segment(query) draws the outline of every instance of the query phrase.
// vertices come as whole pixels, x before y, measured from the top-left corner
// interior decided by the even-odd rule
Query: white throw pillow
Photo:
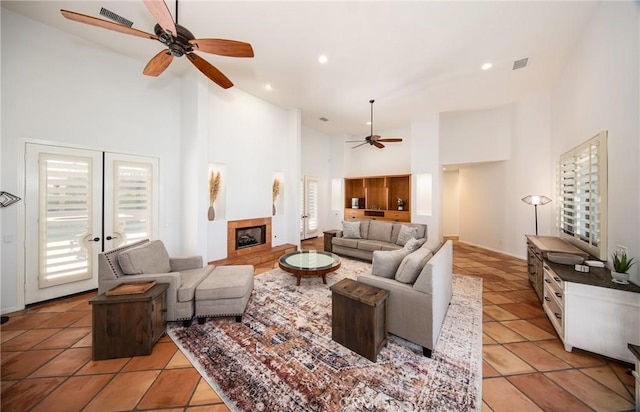
[[[410,238],[405,244],[403,248],[407,251],[412,252],[418,249],[423,243],[422,241],[414,238]]]
[[[400,282],[409,284],[413,284],[429,259],[433,256],[430,250],[423,247],[407,255],[402,261],[395,275],[395,279]]]
[[[396,243],[397,244],[401,246],[405,245],[409,239],[413,238],[417,238],[417,231],[418,231],[417,227],[414,227],[406,225],[402,225],[400,229]]]
[[[343,221],[342,225],[343,227],[343,238],[352,239],[361,239],[360,232],[360,221]]]
[[[404,248],[391,251],[381,251],[379,250],[373,251],[372,270],[372,275],[393,279],[399,266],[403,260],[410,252]]]
[[[164,244],[159,240],[155,240],[144,244],[140,246],[122,251],[118,256],[118,261],[124,274],[128,275],[145,274],[167,273],[171,272],[170,262],[170,258]]]

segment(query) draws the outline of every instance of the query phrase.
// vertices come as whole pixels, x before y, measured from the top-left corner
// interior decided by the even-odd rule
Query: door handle
[[[92,239],[87,240],[90,242],[96,242],[100,241],[100,238],[98,237],[96,237]]]
[[[104,239],[109,240],[116,239],[119,237],[117,236],[108,236]]]

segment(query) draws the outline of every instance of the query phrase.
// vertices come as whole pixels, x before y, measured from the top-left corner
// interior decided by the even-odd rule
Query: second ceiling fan
[[[380,142],[388,142],[386,143],[395,142],[401,142],[404,140],[401,138],[381,138],[381,136],[373,134],[373,104],[375,100],[373,99],[369,101],[371,105],[371,114],[370,125],[371,127],[369,136],[366,136],[364,142],[361,141],[363,140],[345,141],[348,143],[354,143],[358,142],[359,144],[352,147],[353,149],[357,148],[366,144],[372,145],[380,149],[386,146]]]

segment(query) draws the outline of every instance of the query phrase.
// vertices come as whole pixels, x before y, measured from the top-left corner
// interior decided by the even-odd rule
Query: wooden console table
[[[331,287],[332,295],[332,339],[337,342],[376,363],[378,352],[387,344],[387,322],[386,317],[387,302],[390,292],[385,290],[349,279],[344,279]]]
[[[144,293],[128,295],[107,296],[102,294],[88,301],[92,306],[93,327],[92,332],[92,360],[99,360],[146,355],[151,354],[153,346],[165,333],[167,309],[166,302],[166,291],[170,285],[163,283],[154,286]]]
[[[332,252],[332,239],[338,235],[336,234],[340,231],[335,229],[333,230],[328,230],[323,232],[324,242],[324,251],[328,252]]]

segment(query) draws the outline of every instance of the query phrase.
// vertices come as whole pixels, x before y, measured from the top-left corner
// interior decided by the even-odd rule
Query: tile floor
[[[87,301],[97,294],[93,292],[31,307],[10,315],[10,321],[0,326],[1,411],[105,411],[122,410],[225,411],[229,410],[167,336],[160,339],[149,356],[91,362],[91,308]],[[454,272],[482,277],[484,286],[483,411],[569,410],[574,411],[616,411],[633,409],[633,379],[626,372],[630,365],[606,359],[584,351],[565,352],[527,281],[525,261],[454,242]],[[322,238],[304,242],[303,249],[322,249],[324,242]],[[256,268],[257,274],[270,270],[274,264],[266,264]]]

